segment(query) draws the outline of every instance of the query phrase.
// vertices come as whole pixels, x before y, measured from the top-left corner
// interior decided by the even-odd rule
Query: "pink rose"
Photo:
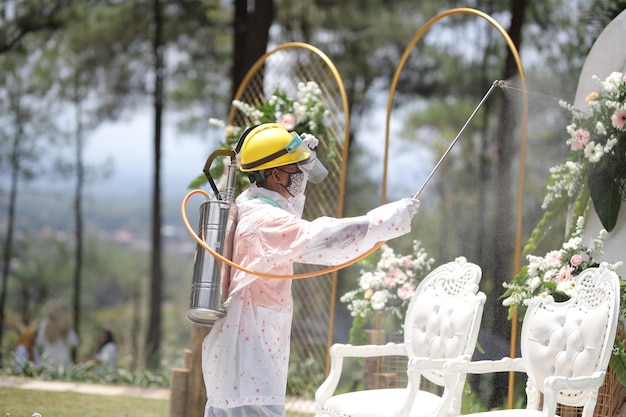
[[[576,131],[572,139],[571,148],[577,150],[583,150],[588,143],[590,138],[590,133],[584,129],[580,128],[576,130]]]
[[[583,259],[582,255],[578,254],[574,254],[571,258],[570,261],[571,265],[575,267],[580,265],[583,261]]]
[[[400,287],[397,291],[397,294],[400,299],[404,301],[405,300],[410,299],[414,294],[414,288],[412,284],[410,283],[406,283]]]
[[[563,266],[565,267],[562,267],[558,274],[557,283],[561,283],[563,282],[570,281],[574,278],[573,277],[572,273],[574,269],[575,268]]]
[[[552,250],[554,251],[550,251],[545,257],[545,259],[551,262],[560,262],[562,258],[563,253],[559,250]]]
[[[624,130],[626,125],[626,109],[619,109],[615,111],[615,112],[611,117],[612,124],[615,128],[620,130]]]
[[[283,114],[278,118],[277,123],[281,125],[286,129],[289,130],[293,130],[295,127],[296,120],[294,115],[290,113],[286,113],[288,114]]]
[[[404,267],[409,269],[413,268],[415,264],[413,259],[411,255],[408,255],[403,258],[402,263]]]
[[[383,280],[383,283],[386,287],[391,288],[395,288],[397,285],[397,279],[402,273],[403,272],[396,267],[391,267],[386,274]]]

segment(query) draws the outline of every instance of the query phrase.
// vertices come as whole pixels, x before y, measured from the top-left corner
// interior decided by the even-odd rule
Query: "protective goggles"
[[[317,157],[315,151],[311,149],[307,146],[296,132],[291,132],[292,139],[285,147],[288,153],[300,152],[308,157],[307,158],[296,163],[300,170],[307,174],[308,180],[313,183],[319,183],[323,181],[328,174],[328,171]]]

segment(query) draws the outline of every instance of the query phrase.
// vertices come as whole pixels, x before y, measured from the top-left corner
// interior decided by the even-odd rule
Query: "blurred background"
[[[487,1],[285,0],[48,0],[0,0],[0,302],[0,362],[9,368],[21,326],[37,324],[44,316],[46,303],[58,299],[66,305],[80,342],[72,354],[76,365],[89,360],[96,351],[99,329],[108,328],[114,331],[120,352],[120,366],[130,370],[149,370],[161,375],[166,386],[170,368],[179,365],[190,342],[191,326],[186,317],[195,244],[182,224],[180,206],[192,180],[200,174],[207,156],[224,143],[224,130],[209,124],[209,118],[227,119],[233,95],[249,68],[267,51],[288,41],[311,43],[329,56],[339,71],[349,100],[350,130],[344,216],[360,215],[381,203],[414,194],[495,79],[505,80],[507,87],[494,92],[423,193],[413,233],[390,244],[400,253],[409,253],[416,238],[438,265],[462,255],[483,268],[482,288],[488,299],[481,333],[488,357],[507,355],[511,331],[506,309],[501,304],[502,284],[514,275],[522,93],[517,68],[501,35],[485,21],[469,15],[455,15],[434,26],[415,47],[399,79],[392,110],[387,190],[382,192],[385,127],[390,84],[403,52],[417,31],[430,19],[447,8],[472,7],[494,17],[507,31],[519,50],[526,77],[529,106],[523,213],[524,240],[540,219],[547,169],[564,158],[567,117],[558,100],[572,102],[585,56],[604,27],[626,7],[625,0],[491,0]],[[338,298],[355,286],[362,266],[356,265],[339,272],[334,340],[347,342],[352,317]],[[488,381],[481,400],[491,406],[502,402],[504,385]],[[560,242],[564,231],[555,230],[555,241]]]

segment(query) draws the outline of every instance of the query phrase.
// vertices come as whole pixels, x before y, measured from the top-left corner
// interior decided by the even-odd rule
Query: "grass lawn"
[[[151,399],[123,396],[97,395],[67,392],[54,392],[0,387],[0,417],[31,417],[33,413],[37,412],[43,417],[168,417],[169,409],[169,401],[165,399]]]

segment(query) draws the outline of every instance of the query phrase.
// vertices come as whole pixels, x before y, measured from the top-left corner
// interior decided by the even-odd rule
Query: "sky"
[[[88,187],[100,193],[132,194],[139,193],[151,195],[152,190],[153,160],[154,156],[152,114],[147,110],[136,113],[131,119],[104,124],[89,137],[85,152],[85,158],[88,164],[99,165],[109,158],[113,161],[112,176],[105,180],[101,179]],[[162,182],[164,198],[175,198],[182,199],[189,192],[188,183],[202,173],[202,169],[210,153],[217,149],[220,132],[217,128],[207,133],[206,137],[182,135],[172,126],[165,126],[162,153]],[[431,167],[428,160],[419,150],[404,143],[394,132],[394,127],[400,125],[400,120],[393,118],[391,125],[388,182],[388,198],[412,195],[424,181]],[[375,110],[371,116],[362,118],[363,122],[359,129],[358,140],[374,157],[374,163],[370,167],[371,178],[382,180],[386,108],[382,105],[380,110]]]
[[[113,160],[112,175],[108,178],[99,180],[91,187],[105,193],[113,192],[122,194],[133,193],[144,193],[151,194],[154,170],[153,117],[149,111],[136,113],[131,119],[103,125],[90,136],[85,151],[85,159],[87,163],[97,165],[109,158]],[[202,173],[202,169],[209,155],[215,147],[208,138],[181,135],[171,126],[164,126],[161,160],[162,164],[162,186],[166,198],[179,196],[181,200],[189,190],[187,186],[195,178]]]

